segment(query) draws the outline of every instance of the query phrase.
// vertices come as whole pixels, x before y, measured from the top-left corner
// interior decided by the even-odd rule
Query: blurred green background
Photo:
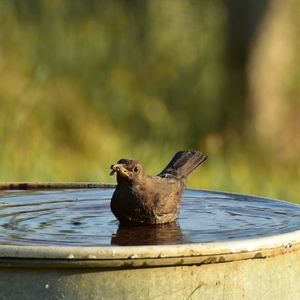
[[[300,4],[297,0],[277,1],[246,1],[119,0],[38,0],[10,1],[0,0],[0,181],[87,181],[116,182],[109,175],[109,166],[123,157],[140,159],[147,174],[158,174],[178,150],[185,149],[201,150],[209,155],[209,160],[190,177],[188,187],[230,191],[278,198],[300,203],[298,196],[300,172],[299,152],[300,106]]]

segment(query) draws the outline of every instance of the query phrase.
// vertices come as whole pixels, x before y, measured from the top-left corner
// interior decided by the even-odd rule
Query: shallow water
[[[159,225],[127,227],[121,226],[109,209],[110,200],[114,189],[108,188],[96,189],[37,190],[0,191],[0,244],[20,245],[93,246],[126,245],[151,245],[197,243],[219,242],[270,236],[294,231],[300,228],[300,206],[286,202],[253,196],[197,190],[186,190],[183,197],[181,212],[177,222],[164,225]]]

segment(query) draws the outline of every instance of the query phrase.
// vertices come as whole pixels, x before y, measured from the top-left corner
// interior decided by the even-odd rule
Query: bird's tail
[[[187,181],[187,177],[199,166],[206,160],[208,156],[199,151],[197,151],[184,150],[176,153],[175,155],[163,171],[158,174],[158,176],[161,176],[169,174],[176,177],[185,182]]]

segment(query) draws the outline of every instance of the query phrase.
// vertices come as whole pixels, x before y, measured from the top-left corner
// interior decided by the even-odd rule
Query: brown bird
[[[120,159],[115,165],[111,165],[112,170],[111,175],[117,172],[117,187],[112,197],[110,206],[113,213],[121,223],[134,224],[160,224],[172,222],[177,219],[180,210],[182,194],[185,189],[188,176],[200,165],[207,159],[206,155],[199,151],[184,150],[177,152],[165,169],[156,176],[148,176],[144,174],[143,169],[139,161],[131,159]]]

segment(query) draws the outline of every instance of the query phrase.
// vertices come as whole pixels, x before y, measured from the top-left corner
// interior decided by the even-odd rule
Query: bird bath
[[[1,295],[3,299],[205,299],[284,299],[287,294],[291,300],[300,297],[299,279],[300,243],[300,206],[282,201],[246,195],[200,190],[186,190],[183,197],[181,212],[177,221],[171,224],[128,227],[121,226],[110,211],[110,200],[115,185],[87,183],[1,183],[0,188],[0,275]]]

